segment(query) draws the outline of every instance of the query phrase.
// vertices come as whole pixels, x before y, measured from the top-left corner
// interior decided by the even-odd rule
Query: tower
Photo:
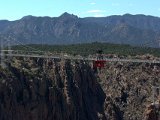
[[[1,61],[1,67],[4,68],[5,67],[4,58],[4,49],[3,45],[4,47],[2,36],[0,40],[1,41],[0,45],[1,43],[1,50],[0,48],[1,52],[0,58],[2,59],[0,59]]]

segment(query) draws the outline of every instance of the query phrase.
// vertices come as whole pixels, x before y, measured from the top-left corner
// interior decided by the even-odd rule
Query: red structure
[[[106,61],[104,59],[102,53],[103,52],[100,48],[98,51],[97,49],[97,59],[93,61],[93,68],[96,72],[98,68],[100,71],[102,67],[103,69],[105,66]]]
[[[101,68],[105,67],[105,65],[106,61],[104,60],[95,60],[97,61],[93,61],[93,68]]]

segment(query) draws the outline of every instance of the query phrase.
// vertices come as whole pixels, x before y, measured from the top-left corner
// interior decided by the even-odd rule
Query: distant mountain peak
[[[33,18],[35,16],[29,15],[22,17],[21,20],[28,20]]]
[[[132,16],[132,14],[128,13],[127,13],[122,16]]]
[[[64,13],[59,17],[62,18],[77,18],[79,17],[73,14],[70,14],[66,12]]]

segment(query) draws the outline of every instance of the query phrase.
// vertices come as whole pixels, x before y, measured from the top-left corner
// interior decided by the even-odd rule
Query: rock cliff
[[[153,120],[149,117],[155,117],[155,114],[152,114],[153,91],[152,86],[160,86],[160,64],[139,63],[135,63],[107,62],[106,67],[102,69],[98,73],[94,73],[89,63],[84,61],[78,61],[74,62],[69,60],[54,60],[36,59],[32,58],[32,59],[13,58],[9,64],[7,69],[0,69],[0,120],[143,120],[144,118],[147,120]],[[156,93],[155,100],[160,97],[160,89],[154,93]]]
[[[46,61],[42,59],[37,60],[33,59],[28,59],[24,60],[20,58],[16,60],[12,59],[11,65],[9,64],[7,69],[0,69],[0,120],[99,120],[97,119],[106,120],[104,113],[103,106],[105,99],[105,94],[97,81],[97,79],[89,65],[83,61],[74,63],[68,60],[64,61]]]
[[[146,111],[147,106],[151,104],[153,101],[153,91],[152,87],[155,86],[160,87],[160,64],[139,63],[125,63],[117,62],[111,63],[113,62],[109,62],[106,64],[106,68],[102,69],[100,75],[99,74],[100,79],[99,82],[100,82],[103,89],[106,94],[105,107],[104,105],[105,113],[106,117],[110,120],[141,120],[145,117]],[[158,94],[157,95],[157,99],[155,96],[155,100],[157,100],[160,95],[160,90],[154,93]],[[146,119],[149,120],[151,119]]]

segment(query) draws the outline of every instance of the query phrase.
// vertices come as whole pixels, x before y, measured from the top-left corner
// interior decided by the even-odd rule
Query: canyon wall
[[[104,113],[103,105],[105,100],[105,94],[102,89],[100,85],[97,81],[97,79],[93,71],[89,65],[83,61],[76,62],[72,63],[68,60],[64,61],[52,61],[46,62],[42,59],[37,60],[33,59],[29,59],[25,60],[18,59],[16,60],[12,60],[11,65],[10,63],[6,69],[0,69],[0,120],[99,120],[97,119],[106,120]]]

